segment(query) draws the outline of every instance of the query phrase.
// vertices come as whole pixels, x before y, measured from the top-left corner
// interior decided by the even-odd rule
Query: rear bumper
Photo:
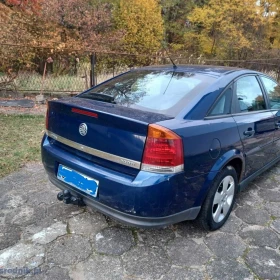
[[[131,215],[117,210],[107,206],[89,197],[78,190],[73,188],[59,180],[55,177],[49,174],[49,178],[52,183],[57,187],[62,190],[66,189],[70,191],[72,195],[82,198],[86,205],[108,216],[125,224],[142,228],[160,228],[172,224],[187,220],[192,220],[196,218],[200,210],[200,207],[194,207],[178,213],[171,215],[163,217],[144,217]]]
[[[71,153],[55,145],[54,141],[45,136],[42,141],[42,160],[50,180],[54,185],[63,190],[68,189],[73,195],[82,197],[85,204],[115,219],[127,224],[140,227],[160,227],[186,220],[192,220],[196,218],[200,210],[200,205],[195,204],[205,178],[186,179],[183,172],[176,174],[155,174],[139,170],[138,175],[128,175],[96,164],[88,159],[83,158],[78,154]],[[98,196],[95,198],[57,179],[57,172],[59,163],[99,181],[99,185]]]

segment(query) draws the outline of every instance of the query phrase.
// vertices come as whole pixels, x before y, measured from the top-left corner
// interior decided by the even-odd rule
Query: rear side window
[[[232,89],[230,86],[229,88],[225,90],[225,91],[222,95],[218,100],[211,111],[210,110],[209,116],[214,116],[230,114],[231,112],[231,107],[232,93]]]
[[[269,98],[270,108],[273,109],[280,109],[280,86],[274,81],[270,79],[263,76],[261,76],[261,79],[267,92]]]
[[[195,96],[216,80],[216,78],[201,74],[186,72],[160,71],[146,70],[148,71],[135,71],[129,72],[116,78],[104,83],[89,91],[78,96],[81,98],[87,98],[116,104],[122,106],[146,111],[150,111],[165,114],[172,116],[176,116]]]
[[[266,109],[266,105],[264,97],[260,86],[255,76],[248,76],[240,78],[236,82],[236,93],[238,100],[238,107],[239,107],[237,111],[244,112],[249,112],[254,111],[265,110]]]

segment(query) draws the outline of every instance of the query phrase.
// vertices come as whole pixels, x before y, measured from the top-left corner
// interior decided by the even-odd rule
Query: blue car
[[[79,205],[87,205],[121,222],[140,227],[161,227],[183,221],[196,219],[205,230],[215,230],[221,227],[227,220],[233,207],[237,193],[241,190],[254,178],[280,160],[280,89],[277,83],[270,77],[255,71],[226,67],[181,65],[177,67],[166,65],[135,69],[116,77],[73,97],[49,102],[46,120],[46,132],[42,141],[42,161],[51,182],[61,190],[56,197],[64,202]]]

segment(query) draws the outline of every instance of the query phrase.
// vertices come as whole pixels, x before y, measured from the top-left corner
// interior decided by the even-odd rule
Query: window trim
[[[258,114],[260,113],[271,112],[271,109],[264,109],[266,110],[262,110],[247,112],[242,112],[244,113],[240,112],[232,113],[231,117],[232,116],[247,115],[254,114],[258,113]]]
[[[233,82],[230,82],[227,86],[219,95],[216,99],[214,103],[212,105],[208,110],[206,115],[204,119],[214,119],[219,118],[230,117],[232,113],[232,109],[233,91]],[[232,89],[231,93],[230,108],[230,112],[228,114],[210,115],[209,115],[219,101],[222,97],[224,94],[230,87]]]
[[[259,74],[258,77],[259,77],[262,84],[263,84],[263,80],[262,82],[261,77],[263,77],[273,81],[274,82],[280,87],[280,84],[273,78],[264,74]]]
[[[264,91],[267,98],[267,102],[269,106],[268,105],[269,109],[269,110],[274,111],[279,111],[278,109],[274,109],[270,108],[270,102],[269,95],[263,81],[262,81],[261,77],[267,78],[268,79],[274,82],[280,87],[280,84],[275,80],[271,77],[264,74],[260,74],[259,73],[258,78],[263,88],[263,92]]]
[[[204,117],[204,120],[210,120],[217,119],[228,118],[232,117],[232,114],[223,114],[219,115],[213,116],[208,116]]]
[[[253,114],[263,112],[271,111],[271,108],[270,110],[266,92],[264,90],[263,86],[261,82],[258,74],[246,74],[241,76],[240,76],[233,80],[233,97],[235,100],[234,105],[232,109],[234,109],[234,111],[232,111],[232,115],[234,116],[248,114]],[[238,100],[236,92],[236,82],[240,79],[249,76],[254,76],[261,90],[262,94],[264,98],[265,104],[267,108],[266,109],[253,111],[247,112],[237,112],[236,107],[237,103],[235,102]]]

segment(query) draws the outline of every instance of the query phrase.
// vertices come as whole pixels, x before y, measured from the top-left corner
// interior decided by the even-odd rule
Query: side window
[[[263,76],[261,76],[261,79],[267,92],[269,98],[270,108],[273,109],[280,109],[280,87],[277,83],[270,79]]]
[[[218,100],[214,106],[214,108],[210,111],[209,116],[212,116],[229,114],[231,113],[231,109],[232,91],[232,87],[227,88],[225,91],[222,95]]]
[[[247,76],[242,78],[241,78],[236,81],[236,93],[238,101],[237,110],[241,112],[248,112],[255,111],[264,110],[266,109],[266,105],[264,97],[260,86],[255,76]]]

